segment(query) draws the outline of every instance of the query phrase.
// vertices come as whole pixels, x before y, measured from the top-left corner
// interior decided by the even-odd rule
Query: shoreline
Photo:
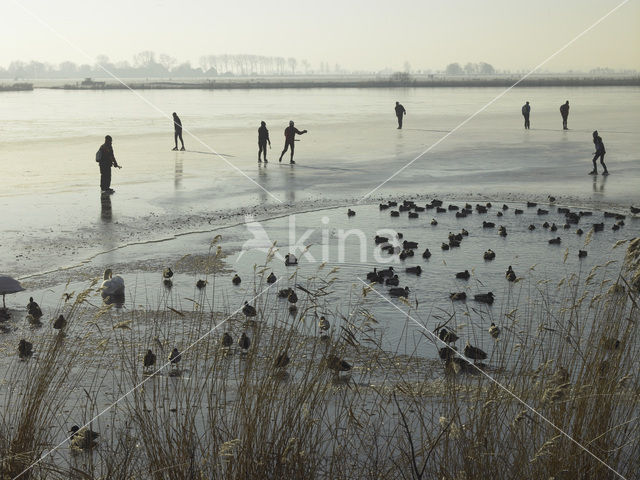
[[[556,76],[552,77],[529,77],[524,79],[520,76],[492,77],[485,78],[460,76],[462,77],[414,78],[401,80],[386,78],[341,78],[323,79],[303,77],[299,79],[291,78],[284,79],[251,77],[243,78],[232,77],[211,79],[186,79],[182,81],[169,79],[140,80],[123,78],[121,83],[108,78],[112,82],[102,80],[96,81],[90,78],[72,83],[46,85],[29,83],[16,84],[12,86],[2,85],[0,91],[32,91],[36,89],[69,90],[124,90],[128,89],[141,90],[224,90],[251,89],[316,89],[349,88],[366,89],[389,88],[477,88],[506,87],[523,88],[548,87],[640,87],[640,76],[606,77],[575,76],[567,77]],[[55,78],[46,82],[53,83]]]

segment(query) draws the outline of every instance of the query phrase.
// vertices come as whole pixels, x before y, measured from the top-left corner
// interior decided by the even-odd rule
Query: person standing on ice
[[[271,148],[269,136],[269,132],[266,126],[266,122],[261,121],[261,125],[258,130],[258,144],[259,148],[258,157],[258,162],[261,163],[261,154],[264,153],[264,162],[268,164],[267,155],[267,142]]]
[[[285,142],[284,148],[279,158],[279,162],[282,162],[282,158],[285,153],[290,146],[291,150],[290,164],[295,164],[295,161],[293,160],[294,154],[294,148],[295,136],[296,134],[301,135],[307,133],[307,130],[303,130],[301,131],[294,127],[294,122],[290,121],[288,127],[284,130]]]
[[[609,173],[606,166],[604,162],[604,156],[606,152],[602,139],[596,129],[593,133],[593,141],[596,150],[594,155],[593,162],[593,170],[588,174],[593,175],[598,175],[596,161],[599,157],[602,166],[604,170],[602,175],[608,175]]]
[[[174,132],[174,136],[175,146],[172,151],[178,151],[178,138],[180,139],[181,145],[181,151],[185,151],[184,141],[182,135],[182,126],[181,121],[176,112],[173,112]]]
[[[96,155],[96,162],[99,163],[101,177],[100,186],[103,194],[112,194],[116,191],[110,188],[111,180],[111,167],[121,168],[118,164],[115,158],[112,145],[112,137],[109,135],[105,135],[105,143],[101,145]]]
[[[567,99],[566,103],[560,106],[560,112],[562,117],[563,125],[563,130],[568,130],[567,123],[567,121],[569,113],[569,102]]]
[[[529,101],[526,101],[526,103],[522,108],[522,114],[524,117],[524,128],[526,129],[530,129],[530,124],[529,117],[531,108],[529,104]]]
[[[403,120],[403,116],[406,115],[406,111],[402,104],[400,104],[397,100],[396,102],[395,111],[398,122],[398,126],[397,129],[402,129]]]

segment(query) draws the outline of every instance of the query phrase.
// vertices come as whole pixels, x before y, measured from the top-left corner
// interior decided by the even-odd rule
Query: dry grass
[[[97,450],[69,456],[66,445],[20,478],[283,479],[472,479],[479,478],[594,479],[634,478],[640,470],[639,399],[640,394],[637,287],[640,254],[637,242],[630,243],[626,265],[613,288],[606,280],[612,272],[595,268],[585,279],[571,278],[552,291],[550,285],[528,287],[531,299],[518,311],[506,313],[484,375],[481,371],[458,375],[446,373],[439,361],[420,357],[408,332],[394,353],[382,348],[380,325],[367,309],[369,298],[360,287],[351,292],[347,312],[336,311],[329,299],[337,273],[320,268],[313,279],[300,279],[294,274],[288,284],[301,284],[297,315],[291,315],[286,301],[275,297],[279,284],[256,300],[257,316],[254,323],[224,307],[225,299],[214,297],[215,274],[208,277],[209,285],[183,309],[167,292],[156,310],[140,310],[124,314],[105,307],[80,328],[80,341],[56,335],[37,347],[43,354],[27,362],[14,362],[4,378],[11,392],[0,421],[1,478],[13,478],[62,438],[50,429],[71,395],[85,400],[78,408],[87,422],[104,408],[104,390],[114,390],[113,399],[142,383],[91,427],[102,432]],[[142,355],[151,347],[162,363],[175,345],[182,351],[201,338],[184,356],[175,373],[168,366],[151,377],[142,375]],[[226,330],[236,338],[245,331],[253,342],[247,354],[221,347],[220,338]],[[355,366],[351,376],[336,378],[324,360],[329,353],[345,358]],[[88,313],[87,296],[78,297],[68,313],[71,331]],[[321,314],[331,319],[330,339],[322,340],[316,323]],[[266,289],[265,268],[256,268],[254,292]],[[274,367],[275,357],[286,351],[292,361],[285,370]],[[202,265],[217,265],[221,252],[212,244],[212,260]],[[105,376],[106,361],[118,365]],[[451,326],[468,321],[451,316]],[[70,375],[80,362],[87,365]]]

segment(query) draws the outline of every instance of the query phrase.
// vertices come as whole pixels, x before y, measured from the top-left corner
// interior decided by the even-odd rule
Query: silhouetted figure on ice
[[[567,123],[569,112],[569,102],[567,99],[566,103],[560,106],[560,112],[562,117],[563,125],[563,130],[568,130]]]
[[[523,104],[522,110],[522,114],[524,117],[524,128],[526,129],[530,129],[530,123],[529,119],[530,113],[531,108],[528,100],[524,106]]]
[[[290,121],[288,127],[284,130],[285,142],[284,148],[279,158],[279,162],[281,162],[283,156],[286,152],[289,146],[291,150],[291,154],[290,163],[295,165],[295,161],[293,160],[294,154],[294,148],[295,136],[296,134],[301,135],[307,133],[307,130],[303,130],[301,131],[294,127],[294,122]]]
[[[604,162],[604,158],[606,151],[602,139],[598,134],[597,130],[593,132],[593,141],[596,150],[593,159],[593,170],[588,174],[593,175],[598,175],[596,160],[600,157],[600,162],[604,170],[602,175],[608,175],[609,173],[606,166]]]
[[[106,134],[105,139],[105,143],[101,145],[96,155],[96,162],[99,163],[101,177],[100,186],[103,194],[111,194],[116,191],[110,188],[111,180],[111,167],[121,168],[118,164],[115,158],[112,146],[112,137]]]
[[[400,104],[397,100],[396,102],[395,111],[398,122],[398,126],[397,129],[402,129],[403,121],[403,116],[406,115],[406,111],[402,104]]]
[[[178,139],[180,139],[181,145],[181,151],[185,151],[184,141],[182,135],[182,126],[181,121],[176,112],[173,112],[174,131],[174,135],[175,147],[172,149],[177,152],[178,148]]]
[[[258,144],[259,148],[258,157],[258,162],[261,162],[261,155],[263,152],[264,158],[264,162],[268,164],[267,155],[267,142],[271,148],[269,136],[269,132],[264,121],[262,121],[260,126],[258,130]]]

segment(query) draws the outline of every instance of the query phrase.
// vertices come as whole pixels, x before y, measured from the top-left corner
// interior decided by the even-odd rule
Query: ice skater
[[[397,129],[402,129],[403,121],[403,116],[406,115],[406,111],[402,104],[400,104],[397,100],[396,102],[395,111],[398,122],[398,126]]]
[[[593,175],[598,175],[596,160],[600,157],[600,162],[604,170],[602,174],[605,175],[610,175],[604,162],[604,157],[606,152],[604,144],[601,137],[598,134],[597,130],[593,132],[593,141],[596,150],[593,159],[593,170],[588,174]]]
[[[115,158],[112,145],[112,137],[109,135],[105,135],[105,143],[101,145],[96,155],[96,160],[99,164],[101,176],[100,186],[103,194],[112,194],[116,191],[110,188],[111,180],[111,167],[121,168],[118,164]]]
[[[530,129],[530,121],[529,119],[531,107],[530,106],[529,101],[526,101],[526,104],[522,106],[522,114],[524,117],[524,128],[526,129]]]
[[[290,164],[295,164],[295,161],[293,160],[294,154],[295,134],[301,135],[307,133],[307,130],[303,130],[301,131],[294,127],[294,122],[290,121],[288,127],[284,130],[285,142],[284,148],[279,158],[279,162],[282,162],[282,158],[285,153],[290,146],[291,152]]]
[[[181,145],[181,151],[185,151],[184,141],[182,135],[182,126],[181,121],[176,112],[173,112],[174,131],[174,135],[175,147],[171,150],[176,151],[178,150],[178,138],[180,139]]]
[[[562,117],[563,125],[563,130],[568,130],[567,123],[567,121],[569,113],[569,102],[567,99],[566,103],[560,106],[560,112]]]
[[[269,132],[264,121],[261,121],[261,125],[258,130],[258,144],[259,148],[258,157],[258,162],[261,163],[261,153],[265,154],[264,155],[264,162],[268,164],[267,155],[267,143],[269,144],[269,148],[271,148],[271,145],[269,137]]]

